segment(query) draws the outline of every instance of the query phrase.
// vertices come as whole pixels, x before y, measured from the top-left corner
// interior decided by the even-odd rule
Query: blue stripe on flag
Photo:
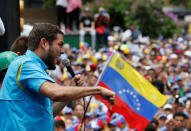
[[[140,115],[145,117],[147,119],[151,121],[152,121],[153,117],[157,111],[159,109],[149,101],[142,96],[129,84],[127,80],[120,75],[117,71],[112,68],[108,66],[103,75],[100,81],[104,82],[107,86],[111,88],[122,100],[128,104],[130,108]],[[135,79],[136,81],[136,78]]]

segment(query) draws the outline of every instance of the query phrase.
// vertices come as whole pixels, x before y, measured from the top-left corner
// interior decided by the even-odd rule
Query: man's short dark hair
[[[174,118],[178,116],[180,116],[184,117],[185,120],[186,116],[183,112],[175,112],[174,116],[172,117]]]
[[[21,55],[25,54],[26,51],[28,47],[27,48],[28,42],[28,37],[26,36],[19,36],[13,43],[10,48],[10,50],[16,53],[19,52],[21,53]]]
[[[58,127],[63,127],[61,128],[65,129],[65,124],[63,120],[56,120],[55,123],[55,127],[60,128]]]
[[[56,25],[55,25],[48,23],[38,23],[36,24],[35,24],[33,28],[28,37],[28,49],[33,51],[37,49],[39,45],[41,38],[45,38],[49,43],[50,44],[52,44],[52,41],[56,39],[56,35],[58,34],[62,34],[63,36],[63,34]]]
[[[157,119],[153,118],[153,121],[152,119],[151,124],[155,124],[157,127],[159,124],[159,123]]]

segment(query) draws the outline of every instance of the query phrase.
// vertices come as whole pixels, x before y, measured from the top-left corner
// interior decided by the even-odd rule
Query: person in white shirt
[[[5,31],[4,25],[2,20],[1,19],[0,17],[0,36],[4,35]]]
[[[66,11],[68,4],[67,0],[56,0],[56,4],[57,14],[57,24],[61,29],[61,26],[63,23],[66,28],[67,24],[67,15]]]
[[[95,44],[96,40],[96,37],[95,24],[93,17],[90,15],[90,8],[85,8],[84,13],[84,17],[83,15],[80,21],[80,32],[79,30],[80,38],[80,43],[83,42],[84,42],[85,36],[85,34],[89,33],[91,36],[91,41],[92,49],[95,50],[96,42]]]

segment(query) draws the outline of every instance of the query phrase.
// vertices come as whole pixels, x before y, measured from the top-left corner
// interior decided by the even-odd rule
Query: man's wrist
[[[102,87],[98,86],[97,85],[96,89],[98,93],[98,95],[101,95],[102,93]]]

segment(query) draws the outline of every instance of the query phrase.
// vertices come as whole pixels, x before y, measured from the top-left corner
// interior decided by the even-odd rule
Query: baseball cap
[[[170,104],[165,104],[163,108],[163,110],[170,109],[172,109],[172,105]]]
[[[91,72],[92,71],[96,71],[98,68],[99,67],[95,64],[91,64],[90,67]]]
[[[0,54],[0,71],[4,70],[4,69],[8,68],[8,67],[15,58],[19,56],[15,53],[11,51],[6,51],[1,53]]]
[[[75,61],[71,63],[73,64],[71,65],[75,66],[79,66],[80,64],[76,61]]]
[[[167,115],[165,114],[161,114],[159,117],[159,119],[164,118],[168,119],[167,118]]]
[[[176,80],[176,81],[183,80],[182,76],[181,75],[177,75]]]
[[[66,106],[64,109],[64,114],[72,114],[72,112],[73,112],[71,108]]]
[[[183,106],[184,104],[184,99],[183,98],[179,98],[178,101],[178,103],[182,104]]]
[[[107,114],[105,112],[101,112],[98,108],[95,108],[94,111],[94,116],[101,116]]]
[[[175,79],[171,76],[170,75],[168,79],[170,83],[175,83]]]
[[[100,130],[102,128],[98,123],[98,119],[95,119],[93,120],[88,123],[88,127],[89,129]]]
[[[171,57],[169,58],[173,59],[177,59],[179,57],[175,54],[173,54],[169,56]]]
[[[190,57],[191,57],[191,51],[185,51],[184,55]]]
[[[180,89],[179,85],[174,85],[172,88],[172,90],[179,90]]]
[[[76,53],[77,52],[78,52],[77,48],[73,47],[71,50],[71,51]]]
[[[185,63],[184,62],[180,62],[180,64],[178,64],[182,67],[185,67]]]
[[[99,117],[98,118],[98,119],[109,122],[110,120],[111,122],[111,118],[107,115],[103,115]]]
[[[188,119],[190,117],[189,113],[185,112],[184,113],[186,118]]]
[[[93,116],[93,114],[89,112],[88,112],[84,115],[87,117],[92,118]]]
[[[107,40],[108,38],[108,41],[115,41],[116,40],[115,37],[111,36],[108,36]]]
[[[89,59],[89,56],[87,55],[83,55],[82,58],[85,59]]]
[[[186,94],[186,98],[188,99],[191,98],[191,92],[190,92]]]

